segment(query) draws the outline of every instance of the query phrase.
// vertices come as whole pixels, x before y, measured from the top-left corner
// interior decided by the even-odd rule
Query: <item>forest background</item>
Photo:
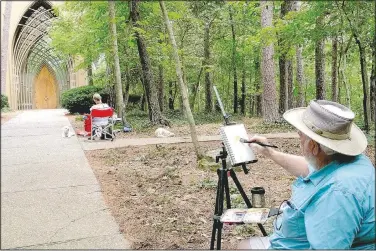
[[[147,117],[150,125],[170,125],[171,117],[185,115],[191,125],[190,129],[194,131],[194,118],[203,116],[209,120],[212,114],[220,119],[218,105],[212,88],[214,84],[220,93],[227,112],[236,117],[262,117],[265,123],[279,123],[284,112],[288,109],[307,105],[311,99],[324,99],[336,101],[349,107],[356,113],[355,122],[368,133],[374,128],[375,112],[375,67],[376,61],[375,14],[375,1],[190,1],[131,1],[68,1],[54,10],[57,15],[49,32],[53,47],[67,58],[79,58],[81,63],[76,67],[87,69],[90,85],[105,87],[112,93],[110,102],[115,106],[119,114],[130,121],[133,113]]]

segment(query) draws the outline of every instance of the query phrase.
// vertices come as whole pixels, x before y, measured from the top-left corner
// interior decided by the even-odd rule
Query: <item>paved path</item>
[[[64,115],[64,110],[34,110],[21,113],[1,126],[1,249],[13,249],[17,248],[34,249],[125,249],[130,247],[128,242],[124,239],[102,196],[100,187],[92,170],[89,165],[82,148],[76,136],[69,138],[62,138],[62,127],[70,125],[68,120]]]
[[[192,142],[190,135],[185,137],[181,137],[159,138],[118,138],[113,141],[106,141],[100,140],[90,141],[85,138],[81,137],[79,140],[84,150],[95,150],[117,148],[131,146],[137,146],[157,144],[166,144],[183,143]],[[274,134],[266,134],[262,135],[270,139],[275,138],[297,138],[299,137],[297,133],[278,133]],[[201,142],[212,141],[220,141],[220,135],[216,135],[214,136],[198,136],[198,140]]]

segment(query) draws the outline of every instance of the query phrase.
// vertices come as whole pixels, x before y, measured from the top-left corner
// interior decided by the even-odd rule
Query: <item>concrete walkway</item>
[[[88,151],[91,150],[109,149],[114,148],[118,148],[132,146],[137,146],[159,144],[164,144],[187,143],[192,142],[190,135],[185,137],[181,137],[159,138],[117,138],[113,141],[96,140],[94,141],[87,140],[86,138],[81,137],[79,140],[81,144],[83,149]],[[278,138],[299,138],[298,133],[278,133],[274,134],[261,134],[269,139]],[[198,136],[198,140],[201,142],[214,141],[219,141],[221,140],[219,135],[212,136]]]
[[[30,249],[125,249],[130,247],[128,242],[124,239],[102,196],[100,187],[92,170],[89,165],[82,148],[76,136],[69,138],[62,138],[62,126],[71,126],[64,114],[64,110],[34,110],[32,111],[25,111],[1,126],[1,249],[13,249],[17,248]]]

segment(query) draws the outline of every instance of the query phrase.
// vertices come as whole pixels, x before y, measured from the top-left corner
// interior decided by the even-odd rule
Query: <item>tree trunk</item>
[[[376,72],[375,65],[375,57],[373,60],[372,66],[372,70],[370,80],[370,102],[371,118],[371,122],[372,120],[374,124],[375,123],[376,113],[376,108],[375,110],[376,104],[375,105],[376,99],[376,97],[375,99],[376,93],[376,77],[375,70]]]
[[[321,100],[325,99],[325,68],[324,47],[324,39],[322,38],[316,42],[315,53],[315,63],[316,85],[316,99]],[[319,16],[316,20],[316,29],[318,29],[322,28],[323,24],[323,16]]]
[[[178,50],[175,39],[172,26],[168,17],[167,11],[163,1],[159,1],[160,6],[162,11],[169,35],[172,46],[174,59],[175,59],[176,72],[179,83],[182,96],[184,109],[189,123],[192,142],[194,146],[197,158],[200,159],[204,156],[203,155],[199,146],[198,139],[195,127],[195,122],[189,105],[187,89],[185,84],[183,81],[180,59],[179,60]]]
[[[152,124],[170,125],[169,121],[165,119],[161,112],[158,100],[158,94],[156,85],[154,82],[152,70],[149,55],[147,51],[147,47],[143,37],[142,37],[140,33],[136,30],[135,35],[136,40],[142,68],[143,76],[144,83],[148,97],[147,100],[150,113],[150,120]],[[132,0],[130,3],[130,14],[132,21],[134,27],[140,28],[139,20],[140,20],[139,16],[138,5],[139,0]]]
[[[127,81],[125,86],[124,99],[123,98],[124,102],[124,107],[126,108],[128,103],[129,97],[130,82],[128,81]],[[125,112],[125,109],[124,110]]]
[[[371,115],[370,114],[370,106],[369,89],[366,60],[365,49],[362,45],[356,34],[354,34],[354,37],[359,49],[360,58],[361,74],[362,81],[363,85],[363,98],[364,124],[365,130],[368,134],[370,127],[369,129]]]
[[[143,90],[144,91],[143,94],[141,102],[141,110],[144,111],[146,110],[146,105],[148,102],[148,93],[145,87],[144,80],[142,75],[140,75],[140,80],[142,84]],[[149,108],[148,109],[149,120],[151,117],[151,112]]]
[[[272,43],[268,45],[263,45],[262,51],[261,70],[262,79],[263,87],[262,104],[263,116],[265,122],[275,122],[279,120],[278,108],[277,104],[276,89],[275,77],[273,57],[274,53],[274,48]],[[261,1],[261,28],[272,27],[273,9],[273,2],[265,1]]]
[[[92,68],[92,64],[91,62],[87,68],[88,81],[89,83],[87,84],[91,86],[94,85],[93,80]]]
[[[296,85],[298,96],[297,94],[295,106],[298,107],[303,107],[305,102],[305,95],[303,94],[304,84],[304,77],[303,62],[302,49],[303,49],[301,45],[297,45],[296,48]],[[292,8],[295,11],[300,11],[300,3],[297,2],[299,1],[295,1]]]
[[[286,46],[282,38],[278,38],[278,44],[280,48],[281,52],[281,54],[279,57],[279,108],[278,110],[280,114],[282,114],[287,110],[288,106],[288,102],[289,96],[288,98],[287,81],[287,73],[286,56],[286,52],[284,52]],[[284,17],[288,12],[289,11],[287,5],[288,5],[288,1],[284,0],[281,6],[281,13],[280,18],[283,19]]]
[[[350,47],[352,40],[352,36],[350,37],[346,46],[346,48],[342,47],[344,46],[343,36],[342,34],[341,39],[340,51],[337,69],[338,75],[338,99],[340,103],[341,101],[341,95],[342,85],[345,89],[346,93],[346,103],[348,108],[351,108],[351,104],[350,93],[349,87],[348,87],[345,73],[346,69],[346,54],[348,50]]]
[[[243,59],[242,76],[241,93],[241,105],[240,103],[241,109],[241,113],[244,117],[245,116],[245,112],[246,94],[246,76],[245,63]]]
[[[376,48],[375,49],[376,44],[376,42],[372,50],[373,51],[372,68],[370,80],[370,99],[371,121],[375,122],[376,114],[376,108],[375,110],[376,104],[375,105],[376,100],[376,77],[376,58],[375,54]]]
[[[126,66],[126,70],[124,74],[125,76],[124,80],[125,86],[123,84],[123,100],[124,106],[123,111],[123,115],[122,119],[125,124],[126,121],[125,113],[127,105],[129,100],[129,96],[130,82],[131,81],[130,78],[129,73],[128,66]]]
[[[130,66],[126,65],[125,78],[125,86],[123,94],[124,106],[124,113],[127,106],[129,98],[129,91],[131,82],[131,78],[130,74],[129,67]]]
[[[290,82],[290,78],[292,81],[292,72],[289,71],[289,67],[292,63],[291,60],[285,61],[287,60],[286,55],[289,46],[285,44],[285,42],[282,38],[278,38],[278,43],[281,51],[279,59],[280,84],[279,89],[279,113],[282,114],[290,107],[292,107],[291,101],[290,89],[293,88],[289,86]],[[295,1],[284,0],[281,7],[280,19],[284,19],[285,15],[292,10],[295,5]]]
[[[236,58],[236,37],[234,24],[233,17],[233,10],[231,5],[230,4],[229,9],[230,22],[232,34],[232,62],[234,79],[233,80],[233,94],[234,92],[233,101],[233,107],[235,115],[237,112],[238,114],[238,88],[237,77]]]
[[[340,75],[339,75],[341,78],[340,84],[345,88],[346,98],[346,103],[348,108],[351,108],[351,96],[350,87],[347,81],[345,73],[346,69],[346,55],[343,59],[343,65],[340,69]]]
[[[337,78],[338,74],[337,69],[337,61],[338,47],[338,43],[337,36],[336,36],[332,38],[332,101],[337,102],[338,102],[338,95]]]
[[[254,116],[253,111],[253,95],[251,94],[249,98],[249,111],[250,117],[253,117]]]
[[[293,61],[293,57],[292,57],[288,59],[286,63],[287,70],[287,74],[288,94],[288,107],[289,109],[294,108],[296,102],[296,98],[294,94],[294,87]],[[298,6],[297,1],[286,1],[287,3],[287,7],[286,5],[287,11],[287,13],[291,11],[299,9],[298,8]],[[290,47],[289,45],[289,49],[290,51]]]
[[[375,33],[373,37],[372,56],[372,67],[370,81],[370,104],[371,116],[371,120],[374,124],[375,123],[376,113],[376,108],[375,110],[376,104],[376,58],[376,37]],[[373,13],[376,13],[376,5],[374,5],[374,10],[375,12]],[[374,15],[374,21],[376,24],[376,15]]]
[[[168,98],[169,108],[170,110],[174,110],[174,97],[172,88],[173,84],[173,81],[169,81],[169,100]]]
[[[281,55],[279,58],[279,67],[280,77],[279,96],[279,113],[282,114],[287,110],[288,104],[288,99],[287,92],[288,94],[287,85],[287,73],[286,60],[286,56],[285,54],[281,54]]]
[[[211,73],[208,69],[208,65],[210,65],[210,25],[209,23],[205,23],[204,38],[204,50],[205,80],[205,98],[206,96],[205,103],[205,111],[208,112],[212,112],[213,110],[212,89],[211,77]]]
[[[293,107],[294,102],[293,87],[293,64],[291,60],[287,60],[286,62],[287,72],[287,76],[288,96],[288,109],[294,108]]]
[[[146,97],[146,96],[145,92],[144,92],[141,98],[140,110],[141,109],[143,111],[145,111]]]
[[[297,67],[296,72],[296,77],[298,92],[296,107],[303,107],[304,105],[304,98],[303,94],[304,84],[304,76],[303,63],[302,50],[302,46],[298,45],[296,49],[296,63]]]
[[[158,66],[159,73],[158,84],[158,99],[161,112],[163,112],[164,108],[164,80],[163,67],[160,63]]]
[[[112,42],[112,47],[114,58],[115,68],[116,86],[115,84],[116,96],[116,103],[117,113],[118,117],[122,118],[123,116],[124,103],[123,102],[123,94],[122,90],[121,75],[119,59],[118,50],[117,35],[115,17],[115,2],[112,0],[108,0],[109,7],[110,29],[111,30]]]
[[[255,65],[254,63],[255,69],[255,74],[254,72],[255,78],[255,94],[253,98],[254,100],[254,104],[253,102],[254,107],[254,111],[256,116],[261,117],[262,115],[262,96],[261,94],[262,92],[260,84],[261,82],[261,77],[260,60],[259,56],[256,56],[255,59]]]
[[[196,83],[193,87],[192,93],[192,97],[191,104],[190,104],[192,108],[192,111],[194,111],[194,107],[195,103],[198,90],[200,85],[200,81],[203,69],[203,65],[200,69],[199,75]]]

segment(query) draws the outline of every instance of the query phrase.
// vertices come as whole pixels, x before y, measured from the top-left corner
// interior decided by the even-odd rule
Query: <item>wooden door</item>
[[[57,90],[56,86],[55,79],[49,70],[46,66],[44,66],[37,77],[36,77],[34,85],[34,100],[35,108],[38,109],[53,109],[57,108],[57,95],[56,90]]]

